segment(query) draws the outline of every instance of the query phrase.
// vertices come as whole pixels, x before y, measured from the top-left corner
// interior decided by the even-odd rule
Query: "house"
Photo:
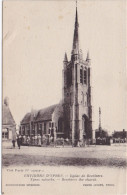
[[[16,124],[13,117],[9,107],[9,101],[7,97],[4,99],[4,102],[2,108],[2,140],[11,140],[16,139]]]
[[[112,135],[113,141],[115,143],[120,143],[121,142],[126,143],[127,139],[127,132],[124,128],[123,131],[114,131]]]

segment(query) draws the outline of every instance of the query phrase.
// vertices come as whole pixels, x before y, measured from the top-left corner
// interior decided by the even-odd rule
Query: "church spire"
[[[77,5],[77,0],[76,2],[76,10],[75,23],[74,35],[73,39],[73,43],[72,54],[78,54],[79,52],[79,42],[78,29],[79,25],[78,22],[78,18]]]
[[[64,62],[68,62],[68,60],[66,52],[65,51]]]
[[[89,51],[88,49],[87,54],[86,61],[89,61],[90,60]]]

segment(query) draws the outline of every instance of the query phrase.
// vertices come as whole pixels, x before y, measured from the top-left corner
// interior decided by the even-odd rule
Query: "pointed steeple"
[[[10,98],[6,97],[4,99],[4,104],[7,106],[9,106],[9,99]]]
[[[72,54],[78,54],[79,52],[79,39],[78,30],[79,26],[78,22],[78,18],[77,5],[77,0],[76,3],[76,10],[75,23],[74,35],[73,40]]]
[[[89,51],[87,51],[87,54],[86,61],[89,61],[90,59],[89,55]]]
[[[68,60],[66,52],[65,51],[64,62],[68,62]]]

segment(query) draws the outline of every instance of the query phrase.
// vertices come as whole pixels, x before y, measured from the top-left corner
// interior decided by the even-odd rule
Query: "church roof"
[[[56,104],[51,106],[38,110],[35,115],[33,119],[32,114],[33,113],[27,113],[24,117],[21,122],[21,124],[25,124],[30,122],[31,121],[37,122],[42,121],[51,120],[52,119],[52,115],[55,109],[59,104]]]
[[[37,121],[51,120],[52,119],[52,115],[55,109],[58,105],[59,104],[54,104],[56,105],[53,105],[49,107],[39,110],[38,114],[37,115],[36,121]]]
[[[3,104],[2,113],[2,125],[7,125],[12,126],[16,125],[16,124],[10,110],[8,106],[9,105]]]
[[[27,113],[24,117],[21,122],[23,124],[29,123],[31,119],[31,113]]]

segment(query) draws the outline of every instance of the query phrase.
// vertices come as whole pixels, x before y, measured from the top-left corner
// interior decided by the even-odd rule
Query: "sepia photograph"
[[[2,194],[9,195],[29,195],[77,195],[126,195],[126,170],[127,166],[126,155],[127,148],[126,101],[126,0],[65,0],[61,1],[55,0],[3,0],[3,21],[2,54],[3,58],[2,63],[2,130],[1,134],[2,138]]]

